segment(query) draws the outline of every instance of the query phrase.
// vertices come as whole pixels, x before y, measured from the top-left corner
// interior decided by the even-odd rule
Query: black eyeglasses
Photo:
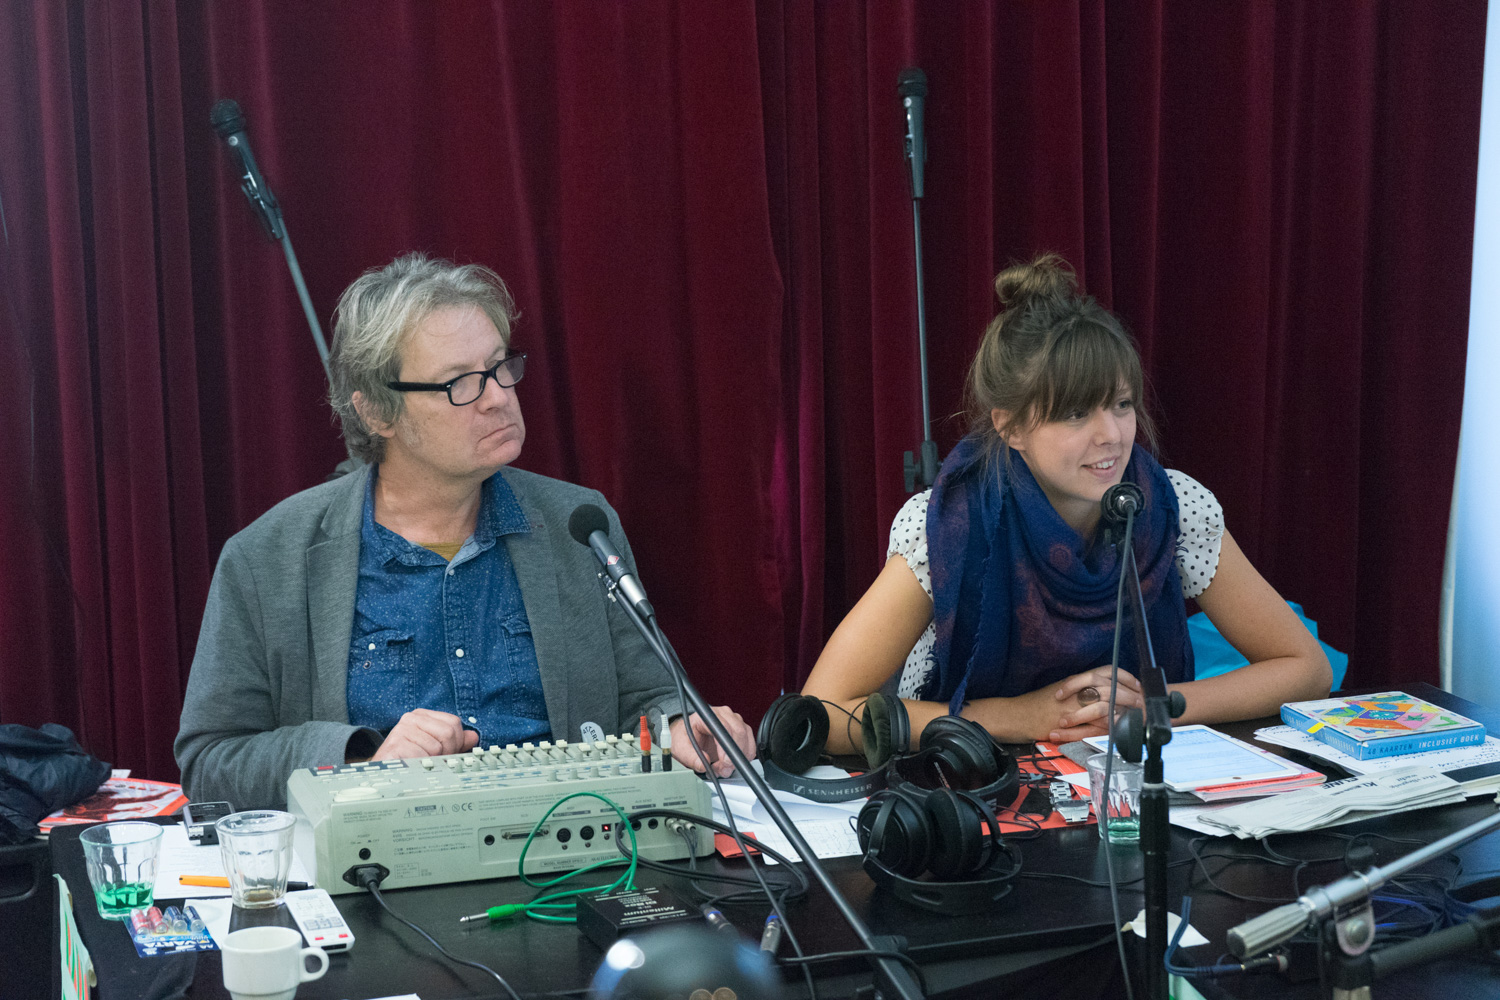
[[[387,383],[387,387],[397,392],[446,392],[451,404],[457,406],[468,405],[478,400],[483,393],[487,379],[493,378],[501,388],[509,388],[519,383],[524,375],[527,354],[520,352],[508,352],[506,357],[487,370],[468,372],[442,383],[433,383],[393,381]]]

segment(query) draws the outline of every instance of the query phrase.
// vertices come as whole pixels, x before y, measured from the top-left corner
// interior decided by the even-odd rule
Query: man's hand
[[[478,744],[479,734],[472,730],[465,730],[458,716],[428,709],[416,709],[404,714],[379,747],[371,759],[376,760],[417,758],[466,752]]]
[[[688,738],[684,717],[672,720],[669,728],[672,736],[671,754],[675,760],[701,773],[710,763],[719,777],[730,777],[734,772],[734,764],[722,751],[702,718],[695,713],[690,718],[693,734],[707,758],[706,763],[699,758]],[[752,760],[756,755],[755,736],[739,714],[726,706],[714,706],[714,712],[746,757]]]

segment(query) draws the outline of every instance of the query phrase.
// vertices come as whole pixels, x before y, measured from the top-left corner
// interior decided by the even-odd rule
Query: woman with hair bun
[[[855,712],[900,669],[897,693],[906,704],[914,740],[929,720],[950,712],[977,721],[1001,742],[1070,741],[1106,732],[1119,562],[1101,527],[1100,501],[1108,488],[1124,480],[1137,484],[1146,499],[1132,536],[1154,652],[1171,686],[1186,697],[1184,722],[1221,722],[1275,714],[1282,702],[1327,696],[1331,669],[1318,641],[1249,562],[1224,526],[1222,509],[1209,491],[1183,473],[1164,469],[1153,456],[1155,430],[1142,405],[1144,375],[1136,346],[1117,318],[1079,290],[1070,267],[1054,255],[1003,270],[994,283],[1003,309],[987,328],[969,373],[966,396],[973,429],[944,461],[934,488],[910,498],[894,521],[885,569],[832,635],[802,691]],[[1250,664],[1221,676],[1196,681],[1184,603],[1190,597]],[[1143,704],[1133,661],[1118,672],[1117,710]],[[828,747],[835,753],[858,749],[845,727],[833,726]]]

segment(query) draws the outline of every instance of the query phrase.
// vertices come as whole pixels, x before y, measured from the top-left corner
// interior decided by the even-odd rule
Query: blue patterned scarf
[[[1120,558],[1116,546],[1082,538],[1054,509],[1021,456],[1011,452],[1008,470],[1002,456],[986,461],[987,444],[978,434],[965,437],[943,463],[928,506],[927,532],[934,605],[936,667],[918,697],[948,702],[955,715],[966,700],[994,696],[1015,697],[1111,661]],[[1134,525],[1134,541],[1152,646],[1169,683],[1193,679],[1193,662],[1175,557],[1180,522],[1175,492],[1164,469],[1146,450],[1135,444],[1123,477],[1143,490],[1146,506]],[[1121,645],[1121,667],[1139,675],[1128,615]]]

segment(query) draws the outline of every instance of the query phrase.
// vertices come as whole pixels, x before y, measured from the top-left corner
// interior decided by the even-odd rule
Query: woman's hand
[[[1116,671],[1112,666],[1106,665],[1067,678],[1052,688],[1052,697],[1060,713],[1054,728],[1048,735],[1048,741],[1059,744],[1107,734],[1111,725],[1108,717],[1111,680],[1117,679],[1115,702],[1116,713],[1145,706],[1138,678],[1125,671]]]
[[[976,719],[1004,742],[1044,740],[1060,744],[1109,733],[1109,689],[1112,678],[1118,676],[1116,712],[1142,706],[1143,700],[1138,680],[1132,675],[1106,665],[1088,670],[1015,698],[984,699],[974,703]],[[998,718],[1002,714],[1010,720],[1007,725]],[[995,714],[997,718],[989,721],[985,714]]]
[[[962,714],[984,726],[996,739],[1007,743],[1045,740],[1060,744],[1109,733],[1107,719],[1110,682],[1114,672],[1110,666],[1085,671],[1021,696],[976,699],[965,706]],[[1141,706],[1143,701],[1137,678],[1121,671],[1116,699],[1116,711]]]

